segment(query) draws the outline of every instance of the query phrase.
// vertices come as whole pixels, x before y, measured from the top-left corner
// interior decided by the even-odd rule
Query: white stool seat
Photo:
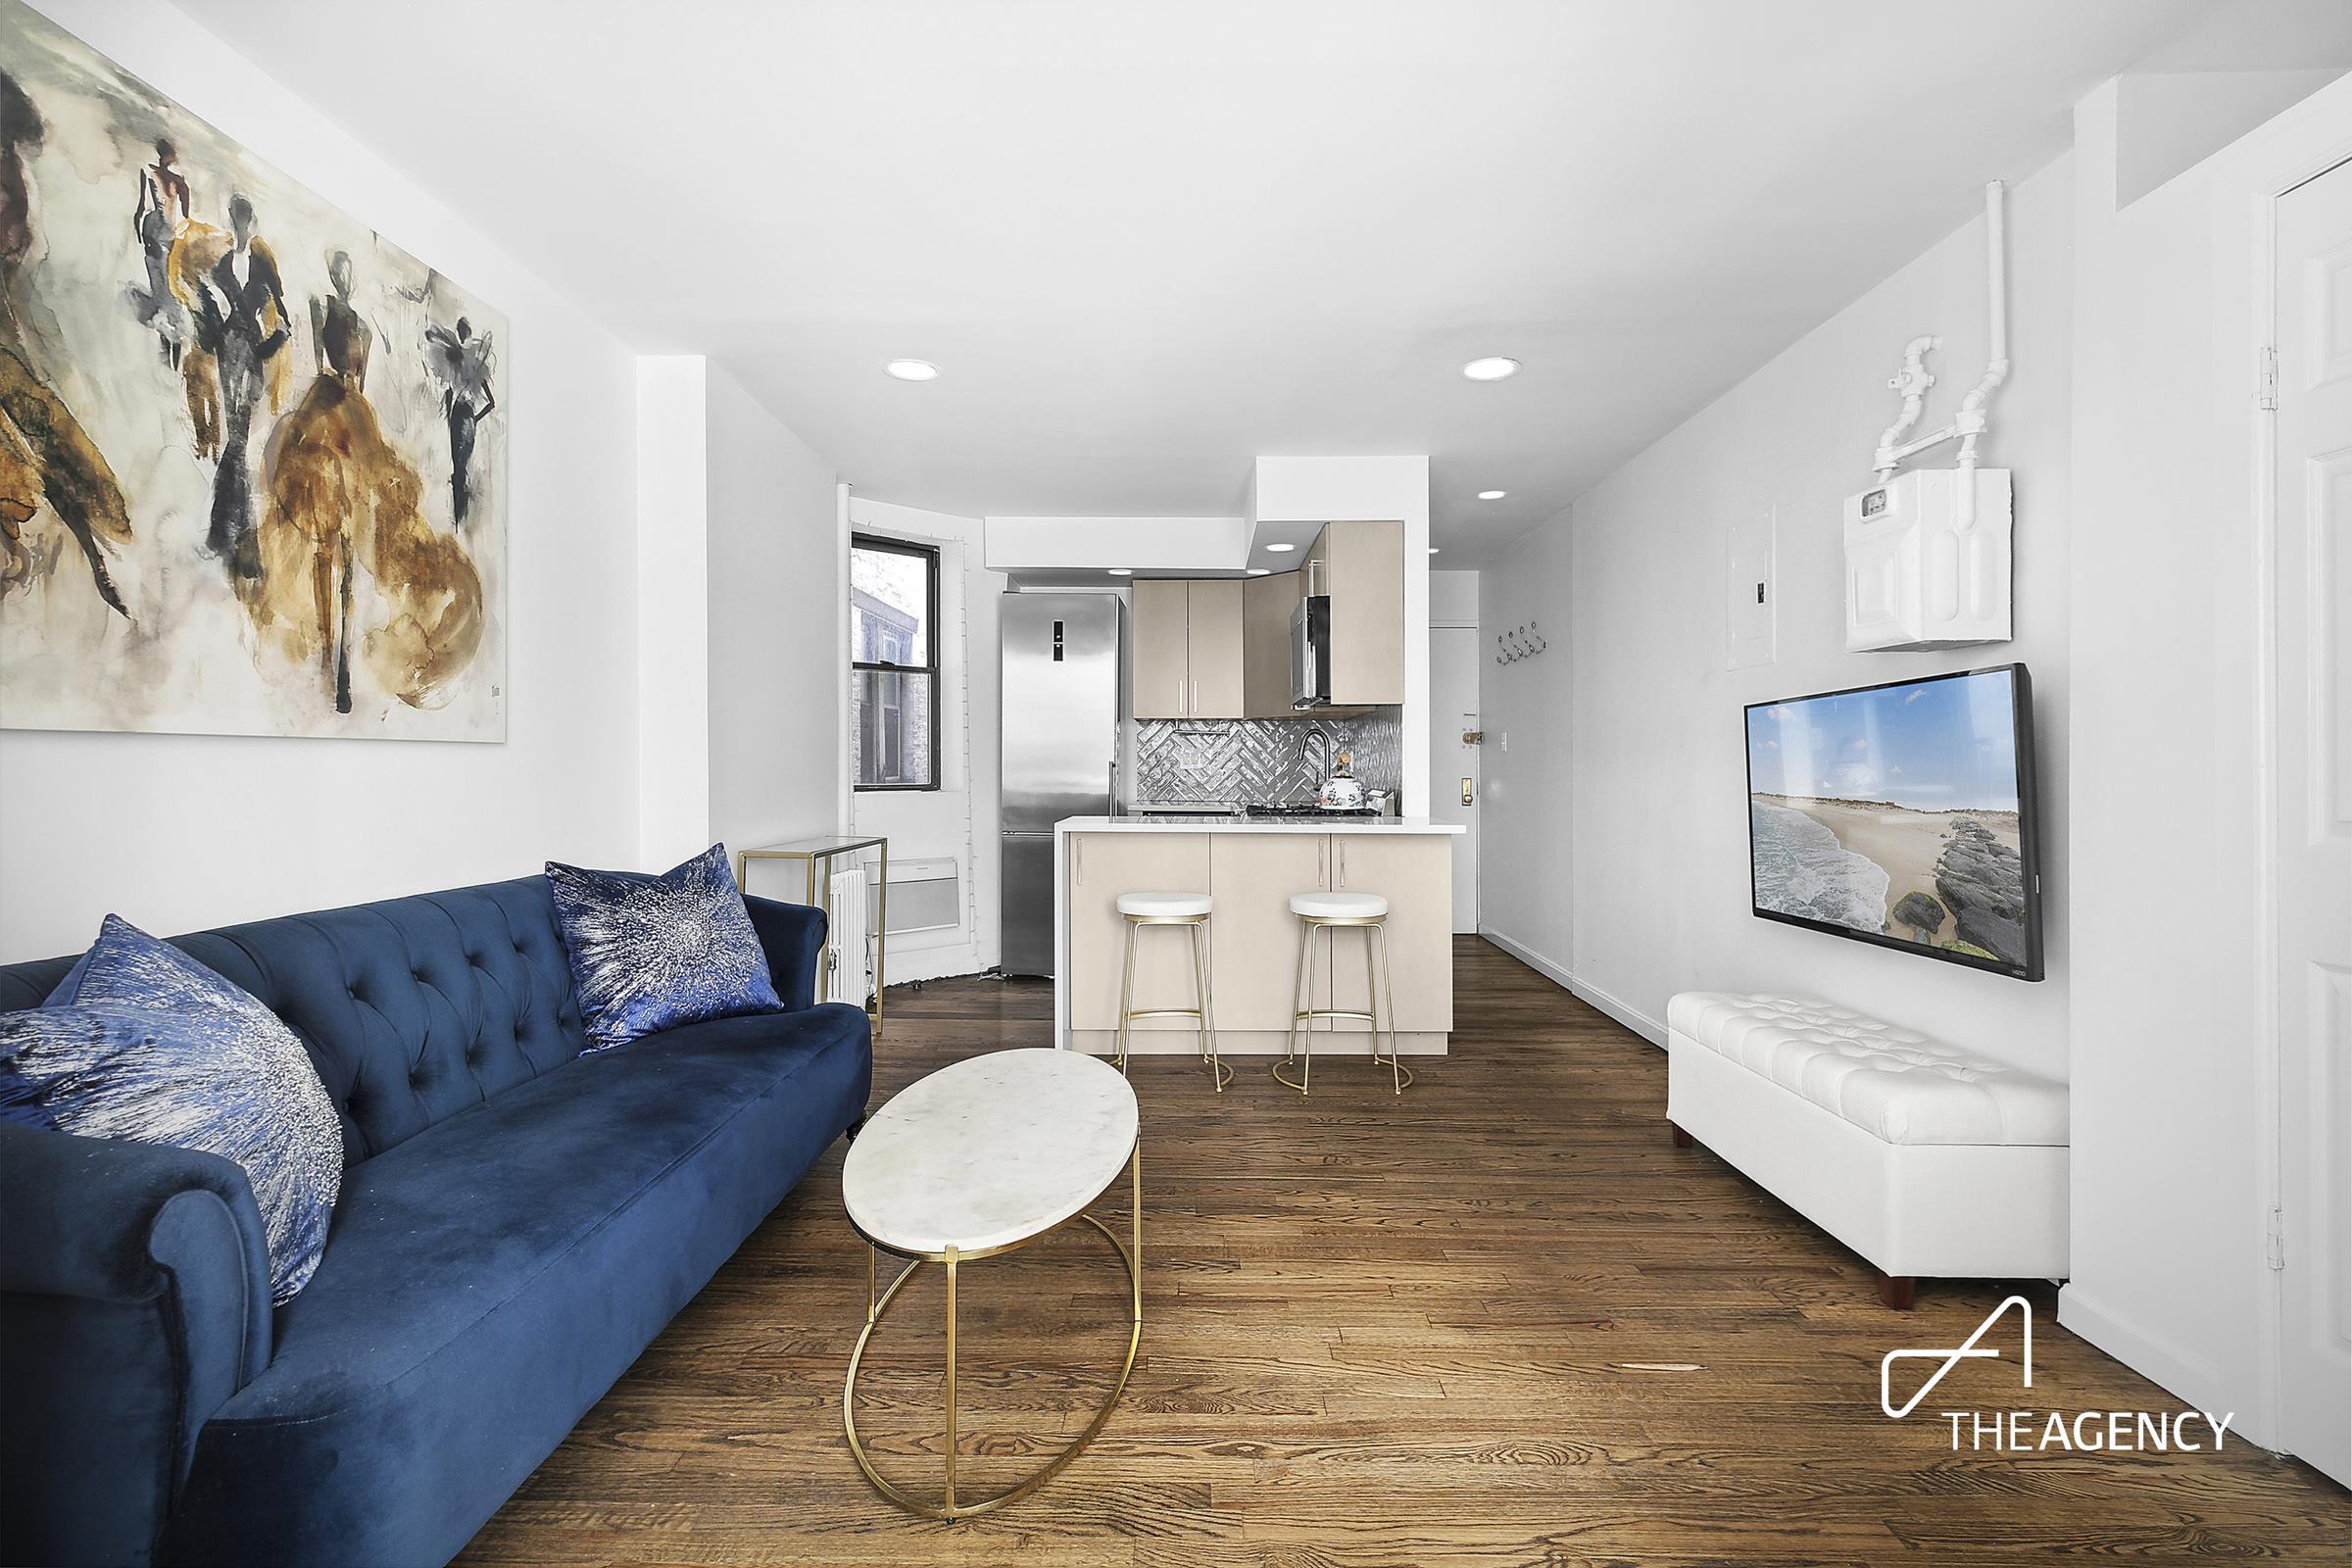
[[[1119,897],[1116,902],[1117,910],[1121,915],[1145,917],[1197,917],[1211,913],[1211,897],[1206,894],[1181,893],[1129,893]]]
[[[1382,895],[1332,891],[1295,894],[1288,903],[1293,915],[1322,919],[1368,919],[1386,916],[1389,911],[1389,901]]]

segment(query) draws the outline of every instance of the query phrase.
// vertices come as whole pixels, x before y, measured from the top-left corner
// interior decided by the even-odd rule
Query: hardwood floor
[[[1488,944],[1459,938],[1454,1047],[1399,1102],[1365,1060],[1329,1058],[1303,1102],[1247,1057],[1223,1098],[1181,1056],[1135,1058],[1144,1120],[1146,1319],[1142,1354],[1126,1397],[1093,1447],[1040,1493],[1000,1514],[950,1526],[919,1521],[887,1505],[857,1474],[841,1431],[842,1374],[863,1311],[864,1254],[841,1216],[836,1148],[478,1537],[464,1563],[1165,1565],[1169,1568],[1418,1568],[1442,1564],[2000,1564],[2068,1556],[2265,1558],[2344,1565],[2352,1552],[2352,1498],[2304,1467],[2230,1439],[2221,1453],[1957,1453],[1934,1406],[2176,1410],[2179,1401],[2056,1327],[2053,1290],[2035,1282],[2034,1386],[2021,1396],[2008,1362],[1964,1363],[1913,1418],[1894,1424],[1878,1410],[1879,1358],[1896,1346],[1957,1345],[2005,1292],[2001,1285],[1924,1283],[1910,1314],[1881,1307],[1870,1269],[1700,1149],[1674,1150],[1664,1120],[1665,1056]],[[1093,1232],[1074,1226],[1039,1247],[964,1270],[959,1336],[963,1486],[1015,1477],[1085,1423],[1124,1347],[1122,1273]],[[973,979],[893,991],[874,1101],[966,1054],[1049,1042],[1049,991]],[[894,1480],[936,1487],[941,1420],[939,1279],[933,1269],[894,1313],[859,1392],[859,1428]]]

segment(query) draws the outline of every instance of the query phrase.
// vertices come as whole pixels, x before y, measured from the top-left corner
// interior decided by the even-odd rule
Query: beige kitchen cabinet
[[[1288,572],[1248,579],[1245,583],[1244,631],[1244,713],[1250,718],[1284,718],[1293,717],[1291,620],[1301,594],[1301,573]]]
[[[1245,716],[1245,593],[1242,579],[1137,579],[1133,585],[1131,712],[1140,719],[1200,718],[1240,718]]]
[[[1404,685],[1403,523],[1393,520],[1358,520],[1327,523],[1309,554],[1305,591],[1330,597],[1331,699],[1334,707],[1401,705]]]
[[[1169,579],[1137,579],[1133,585],[1131,684],[1131,711],[1139,719],[1182,718],[1190,715],[1191,684],[1189,611],[1189,582]]]
[[[1439,835],[1211,833],[1209,837],[1209,890],[1214,901],[1211,931],[1217,1023],[1222,1030],[1289,1030],[1299,962],[1300,925],[1288,909],[1291,894],[1320,890],[1378,892],[1391,899],[1387,929],[1397,1031],[1406,1033],[1451,1030],[1451,837]],[[1310,976],[1311,1006],[1366,1010],[1362,932],[1336,927],[1321,940]]]
[[[1245,589],[1244,578],[1192,580],[1188,585],[1188,649],[1190,667],[1190,717],[1239,719],[1245,716]]]
[[[1444,836],[1331,834],[1331,885],[1336,891],[1380,893],[1388,898],[1387,940],[1396,1029],[1402,1032],[1449,1031],[1452,1027],[1451,839]],[[1359,934],[1335,930],[1335,956],[1331,976],[1333,1006],[1366,1011],[1367,989]]]
[[[1210,891],[1209,835],[1177,833],[1071,833],[1066,856],[1067,994],[1072,1028],[1083,1030],[1116,1030],[1127,921],[1116,910],[1116,899],[1131,892],[1198,893]],[[1194,1005],[1190,933],[1178,927],[1147,927],[1139,942],[1133,1005],[1140,1007],[1185,1007]],[[1192,1028],[1190,1019],[1138,1020],[1133,1029]]]
[[[1327,886],[1331,839],[1325,834],[1218,833],[1209,836],[1210,889],[1214,903],[1210,924],[1216,1019],[1220,1030],[1288,1030],[1298,962],[1298,923],[1287,908],[1290,895]]]

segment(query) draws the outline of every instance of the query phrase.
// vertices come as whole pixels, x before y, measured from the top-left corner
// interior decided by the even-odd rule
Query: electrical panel
[[[1846,649],[1851,652],[1935,650],[2011,639],[2012,498],[2010,470],[1914,468],[1844,502]],[[1962,483],[1974,477],[1973,509],[1963,505]]]

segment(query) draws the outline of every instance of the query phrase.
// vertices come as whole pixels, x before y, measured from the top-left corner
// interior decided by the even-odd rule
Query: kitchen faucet
[[[1316,742],[1321,742],[1321,760],[1307,786],[1310,792],[1319,788],[1322,780],[1330,775],[1331,769],[1332,740],[1321,724],[1310,721],[1301,732],[1297,760],[1302,769],[1306,764],[1309,746]]]

